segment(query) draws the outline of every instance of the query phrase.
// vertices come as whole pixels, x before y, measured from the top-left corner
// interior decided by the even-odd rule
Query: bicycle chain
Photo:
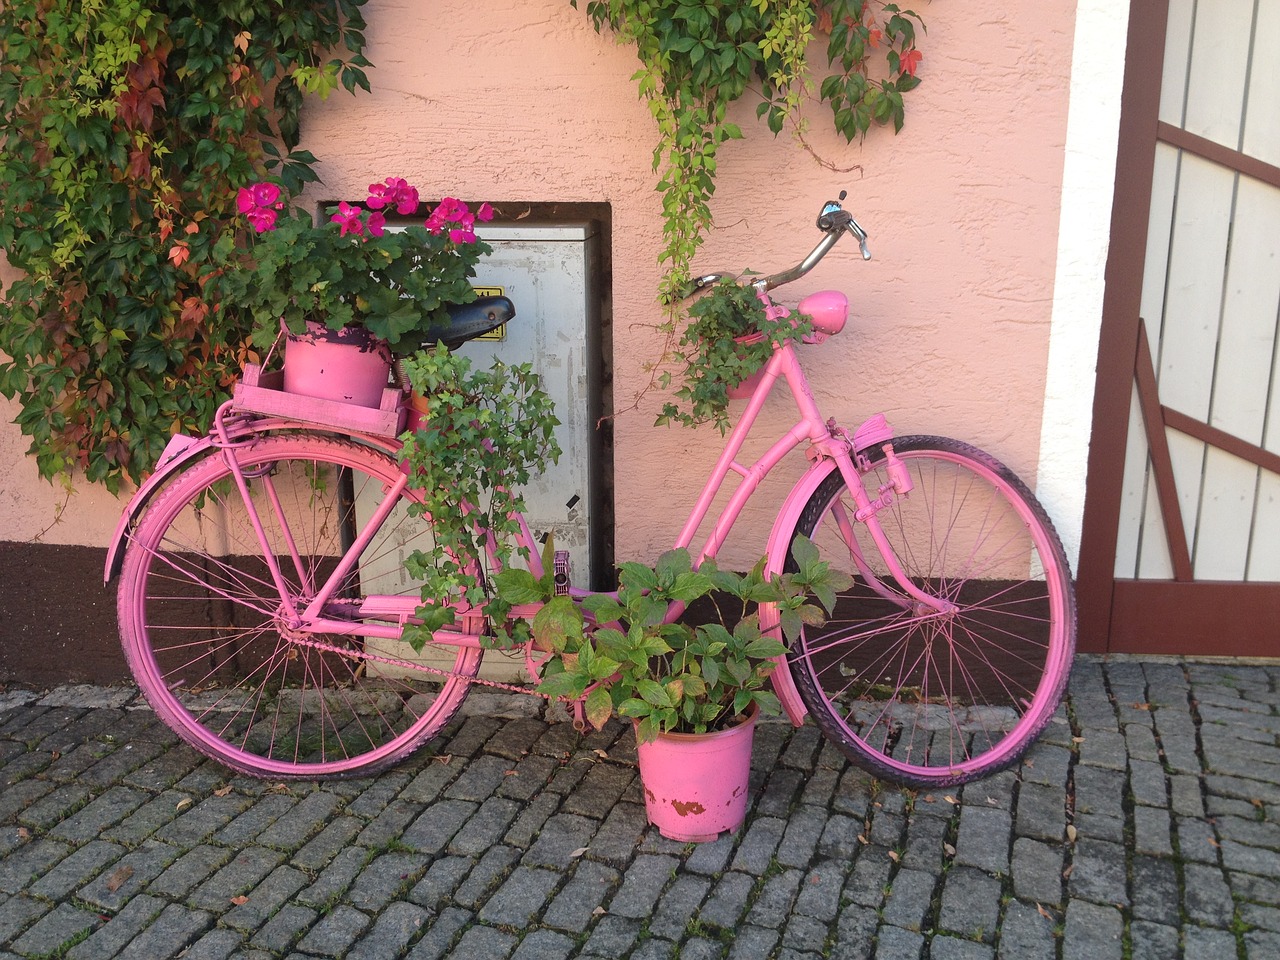
[[[336,654],[384,664],[416,672],[424,672],[521,694],[537,696],[550,700],[550,696],[526,687],[475,676],[469,676],[420,663],[411,662],[362,651],[357,651],[349,647],[342,647],[309,638],[291,637],[289,642]]]

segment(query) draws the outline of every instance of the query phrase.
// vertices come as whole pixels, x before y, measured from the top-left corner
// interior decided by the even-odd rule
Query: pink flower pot
[[[665,837],[678,841],[699,842],[715,840],[722,832],[735,830],[745,821],[754,726],[759,710],[753,706],[743,721],[728,729],[705,734],[662,733],[651,743],[637,742],[638,758],[648,820]]]
[[[392,357],[385,342],[359,327],[349,327],[334,331],[318,323],[309,322],[305,333],[286,335],[284,355],[284,388],[286,392],[373,408],[380,407],[383,390],[387,386]]]

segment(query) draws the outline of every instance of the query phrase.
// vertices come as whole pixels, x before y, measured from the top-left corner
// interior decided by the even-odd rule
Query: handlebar
[[[767,291],[791,282],[809,273],[846,232],[857,238],[863,260],[871,260],[871,254],[867,243],[868,234],[841,205],[848,193],[842,189],[837,200],[827,201],[823,206],[815,224],[825,235],[808,255],[798,264],[786,270],[754,280],[751,285],[761,291]],[[724,274],[709,274],[695,279],[692,293],[714,284],[724,278]]]

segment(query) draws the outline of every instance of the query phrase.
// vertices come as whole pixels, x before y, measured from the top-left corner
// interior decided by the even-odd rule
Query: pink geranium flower
[[[358,236],[364,232],[364,224],[361,218],[361,209],[345,202],[340,202],[336,211],[329,220],[339,224],[341,236],[345,236],[349,233]]]
[[[389,176],[384,183],[370,185],[367,206],[376,211],[388,206],[393,206],[398,214],[407,215],[416,212],[419,201],[419,194],[416,188],[406,182],[403,178]]]

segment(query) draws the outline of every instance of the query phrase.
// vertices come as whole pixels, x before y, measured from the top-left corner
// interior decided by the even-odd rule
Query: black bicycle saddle
[[[497,329],[515,316],[515,308],[511,300],[503,296],[483,296],[468,304],[450,304],[446,306],[450,316],[449,324],[431,328],[427,333],[423,347],[429,348],[441,341],[450,351],[471,340]]]

